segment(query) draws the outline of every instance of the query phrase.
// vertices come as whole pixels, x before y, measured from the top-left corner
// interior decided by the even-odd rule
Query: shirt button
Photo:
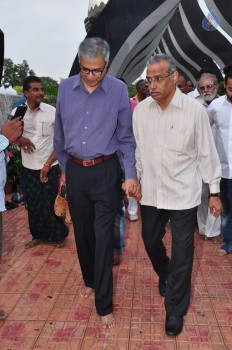
[[[87,129],[87,126],[85,126],[84,129]]]
[[[83,144],[86,144],[86,142],[83,142]]]

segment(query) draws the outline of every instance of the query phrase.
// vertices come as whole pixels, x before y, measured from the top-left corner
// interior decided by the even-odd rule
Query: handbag
[[[54,211],[56,215],[60,217],[64,217],[66,223],[70,224],[72,223],[71,219],[68,205],[66,197],[66,189],[64,185],[62,185],[56,197],[54,205]]]

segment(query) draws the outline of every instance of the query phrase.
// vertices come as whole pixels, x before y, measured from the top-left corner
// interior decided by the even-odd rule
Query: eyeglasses
[[[104,66],[101,70],[101,68],[91,69],[84,67],[80,67],[80,70],[82,74],[86,75],[90,74],[91,71],[92,75],[97,77],[101,76],[101,75],[103,72],[105,68],[107,62],[105,62]]]
[[[166,78],[173,74],[175,72],[173,72],[169,74],[164,77],[162,76],[158,76],[160,75],[151,77],[146,77],[146,81],[148,85],[149,83],[149,85],[153,83],[151,82],[154,82],[158,84],[163,82]]]
[[[210,84],[208,85],[207,85],[199,87],[200,91],[204,91],[206,88],[208,90],[215,86],[215,84]]]

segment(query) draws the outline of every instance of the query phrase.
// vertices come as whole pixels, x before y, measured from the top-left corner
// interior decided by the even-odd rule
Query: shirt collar
[[[35,111],[31,111],[30,107],[28,105],[27,100],[25,103],[28,107],[28,109],[32,112],[34,112],[40,110],[44,112],[45,110],[43,104],[43,102],[40,103],[39,107],[37,107]]]
[[[78,87],[83,88],[81,89],[85,89],[83,82],[80,75],[81,74],[77,74],[73,84],[73,89],[77,88]],[[97,89],[102,88],[106,93],[108,90],[108,79],[107,75],[105,75]]]
[[[173,105],[173,106],[181,109],[183,106],[183,99],[182,101],[183,94],[177,87],[174,95],[171,101],[170,101],[169,105]]]
[[[183,95],[184,95],[177,87],[176,90],[172,99],[167,107],[168,109],[170,105],[171,105],[180,109],[181,109],[183,105],[182,96]],[[153,100],[152,96],[151,98],[152,100],[151,99],[151,104],[155,104],[155,105],[159,106],[157,102],[158,101]],[[165,107],[164,112],[166,109]]]

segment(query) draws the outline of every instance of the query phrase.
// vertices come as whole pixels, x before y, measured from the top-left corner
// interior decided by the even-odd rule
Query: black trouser
[[[113,298],[113,280],[112,275],[113,259],[114,219],[118,210],[122,196],[121,188],[122,174],[120,165],[117,156],[98,165],[90,167],[84,167],[75,163],[71,159],[67,163],[66,171],[67,197],[71,216],[74,227],[75,236],[78,255],[83,277],[86,286],[94,289],[95,293],[95,303],[98,314],[102,316],[109,314],[113,311],[112,296]]]
[[[160,278],[167,281],[165,296],[165,306],[167,315],[182,316],[186,314],[190,302],[191,284],[191,275],[193,262],[194,244],[194,231],[196,220],[197,207],[186,210],[170,210],[158,209],[155,207],[141,205],[142,229],[142,235],[146,250],[151,261],[154,269]],[[171,257],[170,261],[166,254],[166,250],[162,240],[165,233],[165,227],[169,219],[172,233],[172,242]]]
[[[222,229],[224,240],[224,242],[232,246],[232,179],[230,179],[222,178],[220,183],[221,199],[223,210],[221,217],[222,219]]]

